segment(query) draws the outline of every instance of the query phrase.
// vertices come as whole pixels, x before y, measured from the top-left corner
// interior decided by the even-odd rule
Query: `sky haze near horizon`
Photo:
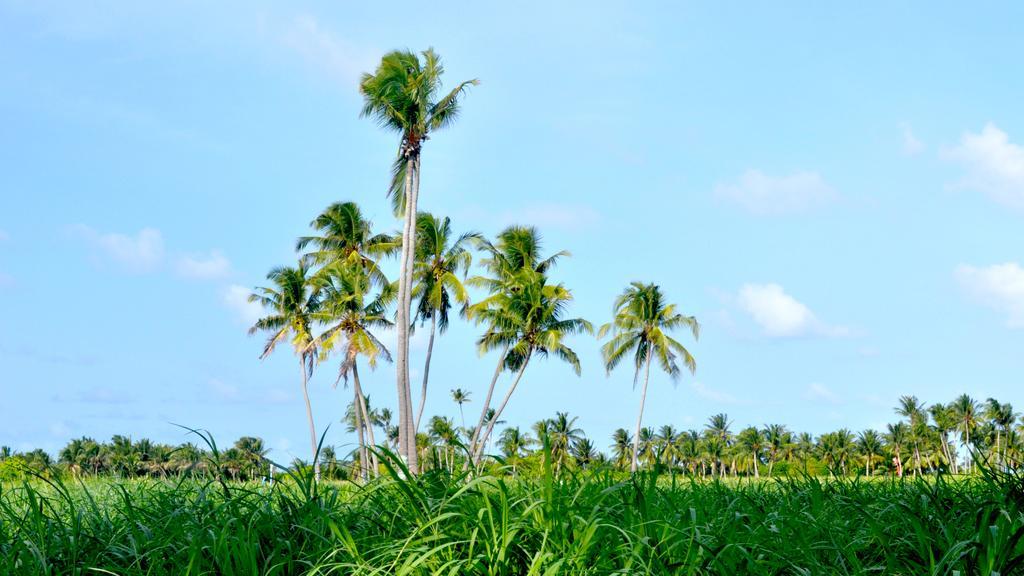
[[[738,7],[690,3],[527,3],[465,6],[404,21],[367,5],[309,2],[148,3],[104,1],[92,4],[0,0],[0,444],[55,451],[72,437],[123,434],[176,443],[191,439],[172,423],[209,429],[222,444],[245,434],[262,436],[278,459],[309,456],[297,361],[287,348],[260,362],[261,338],[244,334],[256,313],[244,298],[273,266],[295,263],[294,241],[330,202],[355,200],[380,231],[399,229],[384,194],[397,139],[359,116],[358,77],[390,49],[434,47],[445,60],[447,85],[477,76],[456,126],[432,137],[424,149],[421,208],[452,218],[454,229],[492,235],[510,223],[536,224],[549,251],[570,250],[551,276],[574,290],[573,313],[599,324],[610,319],[612,299],[632,280],[655,282],[704,328],[699,343],[679,334],[697,358],[698,372],[675,383],[653,371],[645,425],[700,429],[711,414],[727,412],[735,427],[776,423],[811,432],[884,426],[902,393],[944,403],[960,393],[1024,404],[1024,127],[1019,4],[864,3],[839,7],[810,2]],[[504,418],[522,427],[567,410],[602,450],[616,427],[632,428],[639,399],[626,365],[606,377],[594,338],[573,339],[584,365],[581,379],[554,359],[531,365]],[[471,389],[466,421],[475,421],[496,358],[475,353],[476,327],[459,320],[436,344],[427,413],[460,418],[449,389]],[[333,387],[336,364],[322,364],[310,384],[316,421],[331,445],[351,446],[354,439],[338,421],[352,391]],[[372,406],[395,406],[393,369],[363,374]],[[421,330],[411,350],[415,395],[425,347]]]

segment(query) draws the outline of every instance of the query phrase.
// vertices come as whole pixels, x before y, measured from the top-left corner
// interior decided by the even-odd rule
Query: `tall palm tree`
[[[470,402],[471,392],[460,388],[451,390],[451,395],[453,400],[459,407],[461,422],[461,426],[465,431],[465,424],[463,408],[463,404]]]
[[[659,428],[657,435],[657,442],[659,446],[660,456],[662,463],[674,472],[678,465],[681,458],[681,444],[678,442],[679,434],[672,425],[664,425]]]
[[[359,89],[364,98],[363,115],[373,117],[381,127],[400,134],[399,151],[393,167],[392,182],[388,192],[395,212],[404,218],[398,283],[397,346],[397,377],[399,416],[399,453],[406,458],[411,472],[417,472],[415,436],[409,378],[408,353],[413,266],[422,146],[432,132],[452,125],[459,115],[460,98],[469,87],[479,83],[475,79],[460,83],[450,92],[442,93],[442,77],[444,70],[439,57],[431,48],[418,55],[408,50],[386,53],[374,73],[362,75]]]
[[[905,395],[900,397],[898,406],[894,411],[901,416],[907,418],[909,426],[910,440],[913,443],[915,464],[914,475],[917,476],[921,471],[922,466],[921,457],[920,446],[922,439],[927,433],[927,421],[928,415],[925,404],[918,400],[917,396]]]
[[[312,328],[321,306],[319,294],[316,283],[312,281],[306,264],[300,260],[296,267],[279,267],[270,271],[267,276],[274,287],[259,287],[249,297],[249,301],[259,303],[270,313],[259,320],[248,330],[250,335],[260,331],[270,333],[260,356],[261,360],[268,357],[280,342],[289,339],[299,359],[302,376],[302,389],[309,429],[315,477],[319,481],[320,472],[317,451],[317,436],[308,391],[308,379],[312,374],[316,352],[313,346],[314,339]]]
[[[763,432],[767,449],[768,471],[768,477],[772,476],[774,466],[781,456],[791,448],[792,442],[792,436],[785,426],[780,424],[772,424],[766,426]]]
[[[929,407],[928,411],[934,423],[936,432],[939,438],[941,451],[945,460],[954,474],[958,473],[958,464],[954,448],[950,445],[949,436],[950,432],[956,430],[958,425],[958,420],[956,415],[950,407],[940,403],[936,403]]]
[[[902,422],[888,424],[885,439],[888,446],[893,455],[893,461],[897,476],[902,477],[903,471],[902,451],[907,442],[908,436],[908,432],[907,425]]]
[[[569,417],[568,412],[557,412],[556,417],[550,420],[550,424],[547,431],[550,442],[550,447],[556,475],[560,472],[570,453],[571,448],[575,442],[584,438],[583,430],[575,426],[576,417]]]
[[[504,305],[510,294],[518,290],[521,279],[527,271],[543,276],[562,258],[569,255],[565,250],[545,258],[541,258],[542,238],[535,227],[509,226],[500,232],[493,243],[482,238],[474,240],[485,256],[480,262],[490,276],[478,275],[468,280],[467,285],[487,290],[489,296],[467,309],[467,315],[476,322],[490,324],[488,329],[492,329],[499,316],[496,308]],[[500,375],[506,368],[506,362],[510,344],[506,343],[501,349],[498,361],[487,391],[478,422],[470,441],[471,451],[475,451],[480,435],[484,431],[485,416],[490,409],[494,391]]]
[[[721,476],[722,469],[722,457],[726,448],[732,443],[732,435],[730,429],[731,423],[725,413],[719,413],[710,417],[705,427],[705,436],[715,441],[713,454],[717,459],[711,461],[712,471],[712,475],[716,470],[716,465]],[[712,443],[707,445],[711,447]]]
[[[978,415],[979,408],[976,401],[966,394],[962,394],[955,399],[951,405],[951,408],[956,415],[962,443],[967,451],[969,459],[967,463],[968,471],[973,470],[973,454],[971,436],[978,426],[979,422]]]
[[[626,355],[632,353],[635,386],[643,369],[644,378],[634,440],[634,460],[638,453],[639,431],[641,427],[649,380],[651,362],[656,358],[660,367],[674,380],[679,377],[680,370],[676,362],[677,355],[692,374],[696,371],[696,363],[691,354],[681,343],[669,336],[668,332],[679,327],[688,327],[695,339],[699,338],[699,324],[695,318],[678,313],[674,304],[667,303],[658,285],[633,282],[616,300],[613,308],[614,320],[600,328],[599,338],[612,331],[612,337],[601,349],[606,371],[610,374]],[[636,463],[631,464],[631,471],[636,472]]]
[[[476,232],[465,233],[454,239],[449,218],[440,219],[424,211],[418,215],[416,254],[414,268],[414,284],[412,296],[420,299],[412,320],[424,323],[429,320],[431,325],[424,367],[420,399],[413,428],[418,431],[425,405],[432,354],[436,332],[445,333],[449,323],[449,315],[453,302],[462,305],[463,313],[469,302],[468,294],[460,276],[467,273],[472,261],[472,254],[468,249],[469,242],[483,238]]]
[[[985,416],[990,422],[996,433],[995,451],[997,460],[1000,464],[1004,464],[1004,454],[1001,445],[1001,441],[1009,432],[1013,424],[1019,416],[1014,412],[1011,403],[1001,403],[997,400],[993,398],[987,398],[985,408]]]
[[[759,477],[759,462],[761,457],[761,453],[764,447],[765,439],[762,433],[758,428],[752,426],[741,430],[737,436],[737,442],[751,458],[755,478]]]
[[[336,348],[342,352],[342,359],[335,385],[342,380],[347,384],[350,374],[353,381],[356,422],[363,467],[370,463],[375,474],[377,469],[377,458],[375,453],[368,457],[362,433],[365,428],[371,446],[376,444],[373,429],[373,420],[367,406],[359,378],[358,361],[360,356],[365,357],[371,369],[376,368],[378,357],[391,362],[391,354],[380,340],[375,336],[374,331],[390,328],[392,324],[388,317],[388,308],[395,298],[394,285],[385,283],[374,292],[372,285],[372,273],[358,262],[330,269],[322,291],[321,309],[315,317],[329,327],[310,345],[320,351],[319,358],[324,361]]]
[[[569,335],[594,332],[591,323],[581,318],[563,318],[565,311],[572,300],[572,293],[561,284],[548,284],[545,276],[527,268],[517,273],[513,288],[486,299],[486,307],[475,312],[489,323],[489,327],[477,342],[482,352],[501,349],[504,357],[504,368],[516,374],[495,414],[476,442],[475,462],[479,463],[483,453],[483,448],[532,359],[537,356],[543,358],[553,355],[569,364],[578,376],[582,370],[577,354],[564,343]]]
[[[880,457],[882,452],[882,440],[877,431],[870,429],[862,431],[858,436],[857,443],[858,450],[865,460],[865,474],[870,477],[872,474],[872,466],[874,459]]]

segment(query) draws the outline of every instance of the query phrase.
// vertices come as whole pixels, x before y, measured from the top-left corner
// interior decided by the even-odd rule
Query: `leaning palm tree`
[[[356,263],[331,269],[323,290],[321,310],[315,317],[329,327],[310,345],[320,350],[319,359],[325,360],[333,350],[340,349],[342,357],[335,386],[343,379],[347,385],[349,375],[352,375],[356,413],[356,429],[359,433],[361,458],[363,467],[370,463],[373,471],[377,470],[376,453],[367,458],[363,435],[365,428],[371,447],[376,445],[373,430],[373,418],[367,407],[359,378],[358,361],[360,356],[365,357],[371,369],[376,368],[378,357],[391,362],[391,354],[373,331],[389,329],[392,324],[388,317],[388,308],[394,300],[395,292],[393,285],[385,283],[373,292],[371,271]]]
[[[408,353],[413,266],[419,186],[421,147],[432,132],[451,126],[459,115],[460,97],[470,86],[479,83],[475,79],[458,84],[452,91],[443,94],[441,78],[444,70],[439,57],[431,48],[418,55],[410,51],[394,51],[384,55],[376,71],[361,78],[360,91],[364,98],[362,115],[374,117],[382,128],[399,133],[401,138],[398,155],[393,166],[393,176],[389,193],[395,213],[404,217],[398,286],[397,341],[397,378],[399,413],[399,454],[405,457],[412,472],[417,472],[415,436],[409,379]]]
[[[511,226],[500,232],[493,243],[481,238],[475,240],[484,256],[479,263],[489,272],[488,276],[475,276],[467,281],[467,285],[487,290],[490,295],[467,309],[467,316],[478,323],[490,323],[489,331],[499,315],[497,309],[504,305],[510,294],[518,290],[523,276],[530,272],[537,276],[544,276],[561,258],[570,255],[564,250],[545,258],[541,258],[542,238],[535,227]],[[470,441],[471,451],[475,451],[479,438],[485,426],[485,416],[491,408],[491,403],[497,382],[505,367],[511,344],[507,343],[500,350],[499,358],[485,397],[478,422]]]
[[[431,325],[424,367],[420,399],[413,428],[418,431],[425,406],[430,368],[435,336],[438,329],[443,335],[449,325],[449,314],[454,302],[460,304],[464,313],[469,301],[468,293],[459,276],[467,273],[472,261],[472,254],[468,249],[469,242],[483,238],[477,233],[466,233],[454,239],[449,218],[440,219],[426,212],[418,215],[413,297],[420,298],[413,319],[425,323],[428,319]]]
[[[966,394],[962,394],[955,399],[951,405],[951,409],[956,415],[958,423],[957,427],[961,434],[961,440],[967,452],[969,459],[967,463],[968,472],[972,471],[973,467],[972,433],[977,429],[979,423],[978,413],[979,409],[976,401]]]
[[[639,452],[639,437],[649,381],[651,360],[657,359],[659,365],[674,381],[681,374],[675,358],[681,357],[683,364],[694,374],[697,365],[689,351],[679,342],[667,334],[677,327],[688,327],[696,340],[699,336],[699,324],[695,318],[677,313],[675,305],[667,303],[658,285],[634,282],[615,300],[613,321],[601,327],[599,338],[612,330],[612,337],[601,349],[607,373],[611,372],[627,354],[633,353],[634,387],[643,369],[644,375],[640,407],[634,433],[634,456],[630,471],[637,472],[636,456]]]
[[[308,391],[308,379],[312,374],[316,353],[312,328],[321,307],[318,285],[311,281],[309,270],[304,262],[300,261],[296,267],[279,267],[270,271],[266,277],[273,283],[273,287],[261,287],[249,296],[249,301],[261,304],[270,314],[256,321],[249,331],[249,335],[264,331],[270,334],[259,358],[264,359],[274,351],[278,343],[289,339],[299,359],[302,376],[302,390],[309,428],[315,478],[319,480],[320,470],[317,455],[317,436]]]
[[[508,290],[488,298],[484,307],[474,312],[490,326],[478,342],[481,352],[502,349],[504,359],[502,368],[516,374],[496,412],[476,441],[474,462],[478,464],[483,454],[483,448],[532,359],[553,355],[569,364],[578,376],[581,372],[579,357],[564,342],[567,336],[583,333],[592,334],[593,328],[590,322],[581,318],[563,318],[564,312],[572,300],[572,293],[561,284],[548,284],[545,276],[530,269],[524,269],[517,273]]]

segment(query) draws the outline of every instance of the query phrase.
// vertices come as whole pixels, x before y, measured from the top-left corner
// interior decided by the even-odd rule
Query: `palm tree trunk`
[[[478,466],[483,454],[484,448],[491,434],[496,423],[499,419],[511,396],[514,392],[523,375],[532,355],[532,352],[527,354],[519,371],[516,377],[494,415],[494,417],[489,421],[485,432],[479,439],[477,449],[474,460]]]
[[[969,458],[968,463],[968,473],[973,472],[973,455],[971,454],[970,441],[970,432],[969,428],[965,424],[966,441],[965,445],[965,449]]]
[[[507,344],[500,356],[485,399],[477,427],[475,429],[472,437],[470,441],[470,452],[475,455],[476,451],[476,446],[481,434],[486,417],[497,381],[502,371],[509,348]]]
[[[413,174],[413,182],[409,236],[410,246],[405,267],[405,298],[404,307],[409,322],[409,312],[411,308],[412,288],[415,260],[416,232],[416,223],[418,211],[418,201],[420,185],[420,155],[418,149],[412,156]],[[418,473],[419,469],[418,461],[419,457],[417,438],[417,431],[414,420],[411,387],[408,370],[404,374],[404,391],[406,406],[406,424],[410,446],[410,457],[409,468],[412,473]],[[408,349],[409,343],[407,331],[406,346],[406,364],[408,367]]]
[[[362,392],[358,372],[357,363],[354,361],[352,366],[354,387],[358,402],[358,408],[362,415],[362,420],[365,426],[370,446],[375,448],[376,444],[374,435],[373,426],[365,399],[365,397]],[[369,456],[369,463],[372,467],[372,476],[376,477],[379,466],[378,459],[376,453],[371,450]]]
[[[411,304],[411,281],[416,229],[415,223],[417,214],[416,153],[412,152],[408,157],[404,190],[406,194],[402,248],[400,259],[397,316],[396,320],[398,352],[396,362],[396,380],[399,408],[399,455],[404,457],[411,473],[416,473],[417,457],[415,435],[412,424],[409,378],[409,334],[410,328],[409,315]]]
[[[315,480],[320,481],[320,469],[317,451],[317,438],[308,390],[308,374],[306,366],[306,354],[300,355],[300,366],[302,373],[302,390],[305,403],[311,441],[311,445]]]
[[[649,381],[649,373],[652,353],[648,350],[645,366],[645,377],[641,395],[641,401],[638,413],[638,417],[636,422],[631,462],[631,473],[636,473],[638,465],[640,436],[642,425],[642,421]]]
[[[437,310],[433,310],[431,314],[431,328],[426,355],[421,391],[421,396],[416,418],[414,430],[418,433],[425,405],[432,352],[435,338]]]
[[[357,432],[358,442],[359,466],[359,477],[366,482],[368,478],[369,465],[367,461],[367,454],[364,433],[364,418],[358,391],[356,388],[353,408],[355,420],[355,427]]]
[[[755,478],[759,478],[758,460],[757,455],[758,454],[754,453],[753,458],[753,462],[754,472]]]
[[[1000,444],[1001,436],[1001,431],[997,424],[996,429],[997,433],[996,446],[996,456],[997,462],[1001,464]]]
[[[412,177],[411,160],[407,159],[407,163],[404,186],[405,198],[402,238],[399,265],[399,273],[396,318],[396,343],[397,347],[396,368],[396,379],[398,410],[398,455],[408,461],[408,452],[407,431],[404,426],[405,420],[405,383],[408,372],[408,343],[409,323],[408,318],[409,308],[404,306],[405,296],[405,280],[406,268],[405,264],[410,250],[410,223],[414,215],[410,209],[412,184]]]

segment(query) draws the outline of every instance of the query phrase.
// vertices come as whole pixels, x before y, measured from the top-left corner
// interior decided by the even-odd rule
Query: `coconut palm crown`
[[[634,282],[615,300],[613,321],[603,326],[598,333],[601,339],[611,331],[611,338],[601,349],[606,370],[609,374],[628,355],[632,353],[634,369],[634,387],[638,381],[642,369],[644,373],[644,382],[641,397],[641,403],[634,436],[634,456],[631,469],[636,472],[640,431],[649,378],[650,365],[655,358],[660,366],[674,381],[680,374],[677,358],[693,373],[696,369],[696,362],[686,347],[668,334],[671,330],[682,327],[688,328],[696,340],[699,336],[700,325],[695,318],[678,313],[675,305],[667,303],[661,290],[657,285]]]

